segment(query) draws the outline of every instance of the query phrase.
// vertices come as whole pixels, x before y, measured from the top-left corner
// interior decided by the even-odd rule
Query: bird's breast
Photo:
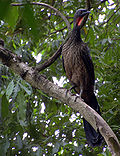
[[[85,43],[81,42],[72,42],[68,40],[68,42],[63,46],[62,53],[64,63],[64,67],[66,74],[66,75],[70,81],[72,85],[73,84],[74,84],[79,87],[76,89],[78,90],[77,92],[79,93],[81,87],[82,89],[84,85],[84,88],[88,88],[89,84],[90,85],[93,80],[91,81],[90,75],[87,68],[86,69],[85,60],[82,58],[84,58],[88,59],[87,58],[89,55],[89,51]]]
[[[79,75],[81,71],[85,72],[86,69],[84,69],[85,67],[82,59],[82,55],[85,55],[83,54],[82,53],[82,48],[80,44],[82,43],[75,43],[73,42],[69,44],[69,42],[67,43],[63,46],[62,54],[64,62],[64,66],[68,79],[71,79],[72,75],[79,70]]]

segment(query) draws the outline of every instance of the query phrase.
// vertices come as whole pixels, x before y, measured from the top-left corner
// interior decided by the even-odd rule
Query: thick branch
[[[0,49],[0,57],[1,61],[14,71],[16,73],[23,77],[25,81],[26,81],[30,84],[37,89],[39,89],[50,96],[51,96],[61,101],[62,102],[67,104],[76,111],[80,111],[79,112],[93,127],[96,131],[99,130],[99,131],[104,138],[106,142],[109,147],[112,154],[112,156],[120,156],[120,145],[117,138],[110,127],[108,125],[98,113],[96,112],[89,106],[85,103],[79,98],[78,97],[76,101],[76,96],[71,96],[71,94],[69,91],[66,96],[66,92],[67,90],[56,85],[51,82],[42,75],[41,75],[35,71],[32,67],[30,67],[26,64],[22,62],[21,61],[17,56],[8,50],[1,46]]]
[[[34,5],[40,5],[46,7],[47,7],[53,10],[63,19],[66,24],[69,31],[71,30],[71,26],[69,22],[65,16],[58,10],[52,6],[48,4],[44,3],[36,2],[31,2],[27,4]],[[22,6],[26,4],[23,3],[11,3],[12,6]]]

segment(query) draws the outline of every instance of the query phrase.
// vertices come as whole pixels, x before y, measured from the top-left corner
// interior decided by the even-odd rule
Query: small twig
[[[120,40],[120,38],[111,38],[111,40]]]
[[[69,31],[71,30],[71,26],[69,22],[65,16],[58,10],[52,6],[49,5],[49,4],[37,2],[30,2],[32,3],[27,3],[27,4],[34,5],[39,5],[47,7],[53,10],[63,19],[66,24]],[[22,6],[27,5],[23,3],[11,3],[12,6]]]
[[[58,22],[55,24],[57,25],[63,22],[63,20],[62,20]],[[73,17],[64,16],[68,19],[73,19]]]
[[[66,26],[62,28],[53,32],[48,35],[50,35],[54,34],[58,32],[62,32],[63,30],[67,28],[67,26]],[[72,24],[74,22],[72,21],[69,23]]]
[[[115,18],[114,19],[112,22],[113,23],[116,21],[119,16],[120,18],[120,15],[119,15]]]

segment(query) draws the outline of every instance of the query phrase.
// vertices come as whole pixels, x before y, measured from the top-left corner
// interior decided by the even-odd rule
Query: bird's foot
[[[66,97],[67,95],[70,90],[68,89],[67,88],[65,95]]]
[[[71,94],[71,96],[76,96],[76,94],[71,92],[73,91],[72,90],[76,88],[76,85],[74,85],[69,89],[67,90],[66,94],[66,96],[69,91]]]
[[[74,88],[72,86],[69,90],[68,88],[66,92],[66,97],[69,91],[71,95],[71,96],[75,96],[77,95],[73,93],[70,91]]]
[[[69,91],[71,95],[71,96],[75,96],[77,94],[73,94],[72,91],[71,93],[72,87],[70,89],[66,89],[62,87],[59,87],[59,89],[65,89],[66,91],[65,95],[66,97]]]
[[[80,95],[76,95],[74,102],[76,102],[78,98],[84,102],[84,101],[81,97]]]
[[[69,90],[70,92],[77,87],[75,86],[77,85],[73,85]]]

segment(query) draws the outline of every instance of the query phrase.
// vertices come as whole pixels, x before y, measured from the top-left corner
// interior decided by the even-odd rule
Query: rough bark
[[[54,84],[45,77],[45,76],[38,73],[31,67],[30,67],[24,63],[14,54],[10,51],[1,46],[0,47],[0,60],[4,63],[2,64],[6,65],[16,73],[22,77],[26,81],[32,85],[30,86],[36,87],[34,88],[39,89],[50,96],[51,96],[70,106],[73,110],[77,111],[92,125],[95,130],[99,130],[101,134],[104,138],[113,156],[120,156],[120,145],[118,140],[116,136],[113,132],[111,128],[109,126],[100,115],[96,112],[78,97],[77,99],[76,96],[71,96],[71,93],[66,90],[67,89],[62,88],[57,85]],[[67,95],[66,93],[67,91]]]

